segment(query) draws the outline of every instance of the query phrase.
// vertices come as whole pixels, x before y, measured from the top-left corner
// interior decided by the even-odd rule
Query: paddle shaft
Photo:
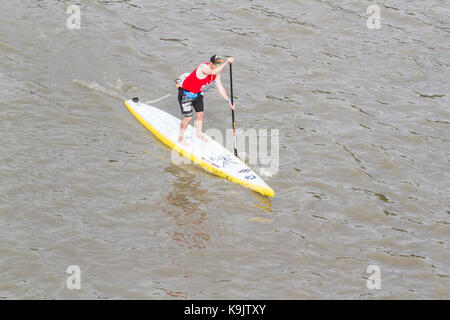
[[[232,122],[234,138],[234,153],[236,157],[238,156],[237,151],[237,140],[236,133],[235,118],[234,111],[232,108]],[[230,68],[230,86],[231,100],[231,104],[234,105],[233,92],[232,70],[232,65],[231,63],[229,64]]]

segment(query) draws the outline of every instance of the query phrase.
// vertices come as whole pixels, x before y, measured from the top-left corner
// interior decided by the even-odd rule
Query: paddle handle
[[[237,142],[236,131],[235,118],[234,111],[232,108],[232,121],[234,140],[234,153],[236,157],[238,156],[237,151]],[[229,64],[230,68],[230,85],[231,101],[232,106],[234,103],[233,90],[232,71],[232,63]]]

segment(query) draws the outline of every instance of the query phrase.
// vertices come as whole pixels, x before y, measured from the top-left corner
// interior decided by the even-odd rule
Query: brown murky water
[[[81,29],[69,30],[66,25],[68,1],[5,0],[1,3],[0,22],[0,297],[10,299],[369,299],[373,298],[450,299],[450,180],[449,151],[450,127],[449,96],[450,34],[448,1],[380,1],[381,29],[367,29],[367,8],[373,1],[183,1],[77,1],[81,9]],[[122,100],[137,96],[148,101],[171,93],[170,97],[154,104],[170,113],[180,117],[173,79],[217,53],[236,57],[233,72],[237,128],[279,130],[279,166],[277,174],[263,177],[277,195],[271,200],[233,183],[211,175],[194,166],[172,164],[170,151],[128,113]],[[230,111],[214,89],[206,95],[206,128],[216,128],[223,132],[231,126]],[[81,271],[81,290],[66,289],[67,266],[78,265]],[[381,270],[381,289],[368,289],[367,266],[376,264]],[[228,88],[228,73],[224,71],[224,82]]]

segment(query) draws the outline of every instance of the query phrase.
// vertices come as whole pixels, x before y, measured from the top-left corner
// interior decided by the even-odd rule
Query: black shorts
[[[185,90],[181,88],[177,89],[179,90],[178,99],[183,117],[189,117],[193,116],[193,109],[197,112],[203,112],[204,108],[203,99],[203,95],[199,94],[196,98],[192,99],[188,98],[185,93]]]

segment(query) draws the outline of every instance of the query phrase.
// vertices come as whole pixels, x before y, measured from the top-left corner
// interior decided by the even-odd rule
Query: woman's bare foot
[[[209,141],[208,140],[203,134],[199,135],[201,136],[197,135],[197,138],[205,142]]]
[[[189,146],[189,144],[185,141],[183,137],[179,137],[178,142],[183,145],[185,146]]]

